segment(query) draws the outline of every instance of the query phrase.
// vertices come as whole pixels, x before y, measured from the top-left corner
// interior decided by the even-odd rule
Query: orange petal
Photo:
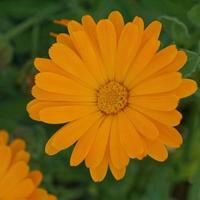
[[[143,36],[143,40],[142,42],[143,44],[148,41],[151,37],[153,37],[157,39],[158,39],[161,31],[162,26],[161,22],[157,21],[154,21],[150,23],[147,27],[148,28],[145,28]]]
[[[139,156],[137,156],[137,159],[140,160],[144,159],[147,155],[146,151],[145,151]]]
[[[31,179],[25,179],[23,180],[16,185],[14,189],[13,187],[12,193],[8,193],[7,197],[6,198],[14,199],[18,199],[21,198],[19,199],[27,198],[31,195],[34,190],[35,187],[34,186],[33,181],[32,183]]]
[[[138,84],[138,83],[143,81],[144,80],[157,72],[158,72],[164,68],[170,63],[174,60],[177,54],[177,50],[175,45],[171,45],[167,47],[158,52],[152,59],[149,64],[145,67],[145,71],[144,69],[142,74],[141,72],[141,75],[135,78],[135,80],[133,80],[132,85]]]
[[[187,56],[185,52],[183,51],[178,51],[176,56],[174,60],[163,69],[160,71],[160,75],[162,72],[163,74],[166,73],[174,72],[180,70],[185,64],[187,60]]]
[[[9,139],[9,135],[7,131],[5,130],[0,130],[0,145],[6,145],[7,144]]]
[[[133,23],[129,23],[127,24],[126,24],[123,30],[119,39],[118,48],[117,46],[116,63],[115,76],[117,81],[122,82],[129,67],[137,52],[139,45],[140,45],[139,40],[139,31],[137,26],[132,24]]]
[[[22,139],[17,139],[13,140],[13,141],[10,145],[11,149],[13,153],[13,155],[16,155],[19,151],[24,150],[25,150],[26,146],[25,141]]]
[[[180,98],[184,98],[191,95],[196,92],[198,88],[197,84],[194,80],[188,79],[183,79],[183,80],[179,87],[172,92]]]
[[[64,71],[53,62],[52,60],[44,58],[36,58],[34,61],[34,65],[38,71],[43,72],[50,72],[66,76],[70,75],[64,72],[66,71]]]
[[[143,143],[143,142],[140,136],[135,129],[133,125],[129,120],[126,115],[122,112],[118,114],[118,126],[120,141],[124,149],[129,157],[134,158],[142,154],[144,150]]]
[[[1,161],[0,168],[0,180],[2,180],[2,178],[5,174],[8,169],[9,165],[10,167],[12,153],[11,152],[10,148],[6,146],[0,146],[0,157]]]
[[[114,65],[116,49],[117,45],[116,34],[115,29],[112,23],[108,20],[100,20],[97,25],[97,36],[98,42],[100,49],[101,54],[105,67],[105,68],[107,71],[107,75],[110,80],[112,80],[114,77]]]
[[[145,44],[137,55],[133,62],[130,66],[127,74],[126,77],[124,84],[129,88],[131,87],[131,84],[133,80],[134,80],[136,76],[142,72],[145,67],[150,61],[158,49],[160,45],[160,42],[153,37]]]
[[[38,100],[34,99],[32,100],[27,104],[26,109],[28,110],[33,106],[36,104],[37,104]]]
[[[82,25],[86,32],[89,34],[90,38],[96,37],[96,24],[93,18],[89,15],[86,15],[82,17],[81,22],[82,20]]]
[[[157,111],[149,109],[138,107],[134,107],[135,109],[151,118],[164,124],[172,126],[176,126],[176,125],[180,124],[180,122],[182,118],[182,117],[181,113],[176,110],[168,111]]]
[[[48,197],[47,200],[57,200],[57,197],[53,195],[49,195],[48,193]]]
[[[106,78],[105,70],[103,66],[102,62],[98,55],[98,54],[93,46],[93,45],[89,37],[85,32],[86,31],[77,31],[79,32],[74,32],[71,36],[71,38],[84,63],[88,70],[92,75],[98,83],[102,84],[105,82]]]
[[[64,118],[60,121],[57,120],[60,118],[54,118],[57,117],[58,117],[59,112],[56,116],[54,112],[52,115],[53,116],[48,116],[50,118],[46,119],[46,117],[42,111],[43,110],[45,111],[43,112],[48,112],[52,111],[52,112],[57,108],[58,108],[58,112],[61,109],[61,110],[59,117],[65,116],[64,115],[68,114],[68,117],[72,117],[73,113],[67,113],[61,114],[63,112],[62,109],[60,108],[69,109],[73,109],[72,107],[75,106],[74,108],[77,106],[77,107],[81,107],[84,109],[88,109],[85,107],[90,106],[88,107],[92,106],[96,111],[96,106],[93,106],[93,103],[88,102],[74,102],[76,101],[65,102],[63,101],[58,103],[57,101],[46,101],[34,100],[30,102],[27,107],[27,110],[31,118],[35,120],[41,121],[52,120],[51,123],[63,123],[63,119],[64,121],[68,121]],[[76,98],[72,97],[68,97],[72,100],[74,99],[78,100],[78,97],[80,101],[82,96],[77,96]],[[40,117],[40,112],[42,112],[42,114]],[[50,123],[50,122],[51,121],[47,122]],[[42,115],[42,119],[41,117]],[[74,117],[76,117],[75,115]],[[56,119],[57,121],[55,121]]]
[[[58,34],[54,32],[50,32],[49,35],[52,37],[56,38],[58,35]]]
[[[70,35],[74,32],[78,31],[83,30],[83,29],[82,25],[78,22],[74,20],[70,20],[72,21],[68,22],[67,27],[68,27],[68,31],[70,34]]]
[[[35,81],[37,86],[40,88],[49,92],[64,94],[71,95],[75,95],[80,94],[78,95],[83,95],[87,96],[87,95],[91,96],[93,92],[93,91],[89,89],[69,78],[56,74],[48,72],[44,72],[36,75]]]
[[[86,15],[82,17],[81,22],[82,20],[82,25],[85,31],[88,35],[89,36],[94,47],[95,49],[96,47],[96,51],[98,49],[97,40],[96,28],[96,24],[93,18],[89,15]]]
[[[13,163],[15,163],[19,161],[23,161],[27,163],[29,162],[30,158],[30,154],[27,152],[23,150],[22,150],[18,152],[17,153],[16,155],[13,159]]]
[[[43,178],[43,176],[41,172],[39,171],[33,171],[29,173],[28,178],[30,178],[33,182],[36,187],[38,187],[40,184]]]
[[[50,141],[48,141],[45,147],[45,151],[48,155],[52,156],[50,155],[53,155],[57,154],[60,150],[59,150],[52,145]]]
[[[114,176],[116,180],[121,180],[125,175],[126,171],[126,167],[125,167],[121,169],[117,169],[112,163],[110,158],[109,163],[109,167],[113,176]]]
[[[70,20],[66,19],[61,19],[59,20],[55,20],[53,21],[54,23],[59,25],[66,26],[66,28]]]
[[[106,152],[102,161],[96,168],[90,168],[90,174],[92,178],[95,182],[100,182],[105,178],[108,168],[108,153]]]
[[[92,113],[99,110],[98,109],[96,106],[97,105],[70,105],[62,106],[56,105],[58,106],[47,107],[43,109],[39,112],[39,116],[40,120],[46,123],[55,124],[64,123],[75,120],[80,119],[80,118]]]
[[[140,35],[143,35],[144,29],[144,22],[142,18],[137,16],[133,19],[133,24],[137,25],[137,26],[139,30]]]
[[[131,96],[142,95],[152,94],[168,92],[178,88],[182,81],[182,77],[181,73],[177,72],[173,72],[175,73],[171,73],[156,77],[156,78],[149,79],[138,85],[133,88],[131,92]]]
[[[43,189],[37,188],[31,195],[28,200],[56,200],[54,199],[49,199],[47,191]]]
[[[146,145],[147,154],[154,159],[161,162],[166,160],[168,156],[168,152],[165,146],[159,142],[158,141],[146,140],[145,139]]]
[[[8,195],[6,194],[10,194],[10,189],[16,188],[19,184],[21,180],[22,180],[27,176],[29,172],[29,168],[26,162],[20,161],[10,167],[10,168],[6,174],[1,180],[0,185],[0,197],[4,197]]]
[[[56,102],[44,101],[35,100],[32,100],[27,106],[27,110],[29,114],[30,117],[35,120],[40,121],[39,111],[44,108],[46,107],[55,106],[59,103]]]
[[[78,140],[79,140],[82,135],[86,133],[91,126],[101,117],[101,113],[97,112],[96,112],[78,120],[67,124],[67,125],[64,126],[59,130],[51,137],[46,145],[46,149],[45,150],[47,154],[52,155],[53,155],[57,153],[62,150],[66,149],[73,144]]]
[[[175,148],[180,147],[183,142],[183,140],[181,134],[174,128],[173,127],[162,124],[155,121],[156,122],[154,122],[157,127],[159,131],[159,133],[158,140],[162,143],[170,147],[174,147]]]
[[[130,104],[137,107],[137,106],[151,109],[155,110],[164,111],[168,111],[173,110],[177,107],[179,99],[178,100],[177,96],[169,94],[170,95],[166,95],[162,94],[164,95],[152,95],[134,96],[129,98],[129,100]]]
[[[80,164],[86,157],[93,143],[96,136],[96,133],[98,129],[101,122],[102,122],[102,118],[96,122],[79,140],[76,144],[73,150],[70,161],[70,165],[72,166],[76,166]]]
[[[125,111],[129,119],[140,133],[141,134],[145,137],[150,139],[154,139],[157,138],[159,133],[157,128],[156,127],[152,122],[151,120],[150,120],[145,116],[139,112],[132,108],[127,108]]]
[[[76,50],[71,39],[69,35],[65,33],[60,33],[62,34],[58,34],[56,38],[57,42],[60,43],[64,44],[65,45],[71,49],[76,52]]]
[[[32,94],[37,100],[50,101],[56,101],[72,103],[72,102],[77,103],[92,103],[96,102],[96,98],[95,95],[89,96],[81,96],[77,94],[78,95],[68,95],[56,93],[48,92],[37,87],[38,86],[33,86],[32,90]],[[31,103],[30,105],[27,107],[30,107]]]
[[[133,20],[132,24],[137,26],[138,28],[139,36],[141,37],[138,37],[138,41],[139,47],[141,50],[144,45],[140,45],[142,44],[142,40],[144,31],[144,22],[142,18],[137,16],[133,19]]]
[[[55,43],[49,50],[49,55],[52,60],[61,68],[65,71],[73,75],[79,79],[80,80],[87,83],[90,87],[94,88],[98,85],[97,84],[95,80],[91,75],[84,64],[75,52],[65,45],[64,45],[60,43]],[[66,58],[67,56],[67,60]]]
[[[119,39],[121,33],[124,26],[124,21],[123,17],[119,11],[114,11],[110,13],[108,17],[108,18],[113,24],[114,25],[117,36],[117,39]]]
[[[106,150],[110,133],[110,130],[112,121],[112,117],[109,116],[105,118],[101,125],[98,129],[97,131],[95,140],[86,158],[86,166],[92,168],[90,167],[94,168],[98,166],[102,161]]]
[[[119,132],[117,128],[118,120],[118,118],[117,117],[113,117],[112,125],[110,133],[110,137],[109,142],[110,159],[111,159],[113,164],[117,169],[121,169],[127,166],[129,159],[127,155],[121,145],[119,136]]]

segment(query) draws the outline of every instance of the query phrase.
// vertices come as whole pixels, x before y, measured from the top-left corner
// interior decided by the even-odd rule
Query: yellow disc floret
[[[98,89],[97,94],[97,105],[100,111],[101,111],[106,114],[116,114],[120,111],[125,108],[128,102],[128,91],[125,86],[115,81],[111,81],[103,85]]]

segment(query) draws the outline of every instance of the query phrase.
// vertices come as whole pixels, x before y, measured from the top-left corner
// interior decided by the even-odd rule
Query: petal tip
[[[52,141],[49,140],[45,147],[45,153],[50,156],[52,156],[58,153],[59,151],[52,145]]]

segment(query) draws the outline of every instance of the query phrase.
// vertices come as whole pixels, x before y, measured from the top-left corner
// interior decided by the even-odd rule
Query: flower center
[[[106,114],[116,114],[123,109],[127,105],[128,101],[128,90],[121,84],[115,81],[110,81],[99,88],[97,92],[97,105],[100,111],[101,111]]]

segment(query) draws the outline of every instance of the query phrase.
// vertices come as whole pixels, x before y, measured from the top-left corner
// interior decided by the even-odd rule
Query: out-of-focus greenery
[[[133,160],[129,165],[125,178],[121,181],[117,182],[108,174],[105,180],[101,183],[97,184],[92,182],[87,169],[83,165],[76,168],[70,168],[69,163],[70,149],[53,157],[46,156],[44,152],[44,145],[49,138],[59,126],[47,125],[30,120],[26,112],[26,104],[31,98],[30,91],[36,71],[33,66],[33,58],[36,56],[40,57],[47,56],[48,49],[55,39],[49,36],[49,32],[66,32],[65,28],[56,25],[51,22],[54,19],[66,18],[80,20],[81,16],[85,14],[90,14],[98,19],[107,17],[108,13],[113,10],[117,10],[121,11],[126,20],[131,20],[134,16],[138,15],[143,17],[146,24],[155,19],[162,21],[163,25],[163,29],[161,37],[162,46],[166,46],[167,44],[176,43],[179,48],[186,49],[189,57],[189,61],[183,71],[185,77],[190,77],[199,82],[200,78],[200,4],[199,0],[56,0],[0,0],[0,128],[4,128],[11,132],[12,137],[23,137],[27,142],[28,149],[32,154],[32,159],[31,164],[33,168],[41,169],[45,176],[43,185],[51,192],[57,195],[59,200],[91,199],[108,200],[106,199],[121,200],[167,200],[171,199],[188,200],[200,200],[200,90],[193,96],[181,102],[179,109],[183,112],[184,119],[178,129],[182,132],[184,139],[184,145],[176,151],[170,149],[170,155],[168,160],[162,164],[147,158],[142,161]]]

